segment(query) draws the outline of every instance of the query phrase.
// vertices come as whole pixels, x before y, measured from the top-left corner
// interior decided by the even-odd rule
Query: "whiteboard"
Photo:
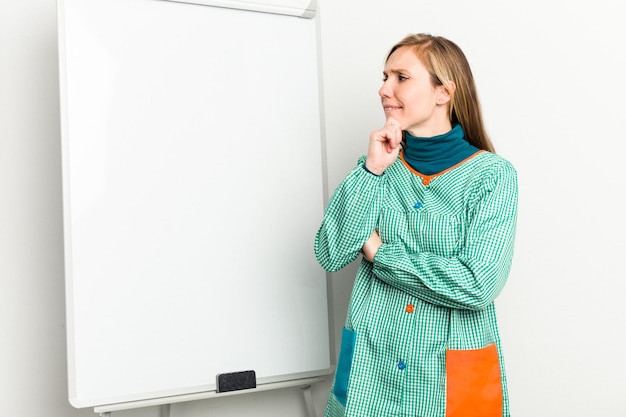
[[[316,20],[159,0],[60,0],[58,4],[61,94],[69,400],[76,407],[96,406],[215,390],[216,374],[255,369],[258,385],[327,374],[330,366],[326,276],[314,259],[313,240],[323,212],[323,188]]]

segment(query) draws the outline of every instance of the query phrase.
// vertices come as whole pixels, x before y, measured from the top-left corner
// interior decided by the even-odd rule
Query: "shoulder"
[[[485,151],[475,157],[473,172],[471,176],[471,184],[468,188],[466,197],[470,207],[475,207],[480,201],[491,201],[496,202],[500,207],[507,206],[513,207],[517,205],[518,187],[518,183],[517,172],[512,163],[500,155]]]
[[[469,161],[472,169],[484,185],[495,182],[504,181],[510,181],[517,182],[517,172],[513,164],[508,160],[500,155],[486,151],[481,152]]]
[[[511,162],[502,156],[491,152],[486,151],[482,151],[477,154],[473,159],[478,166],[489,169],[502,170],[508,171],[515,172],[515,168]]]

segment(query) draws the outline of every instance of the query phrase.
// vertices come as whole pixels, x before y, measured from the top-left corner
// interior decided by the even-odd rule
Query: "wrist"
[[[384,173],[385,169],[376,169],[368,167],[367,162],[363,164],[363,167],[366,172],[367,170],[367,172],[377,176],[381,176]]]

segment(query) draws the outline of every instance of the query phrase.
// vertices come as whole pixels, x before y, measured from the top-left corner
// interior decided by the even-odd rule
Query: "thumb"
[[[389,141],[389,146],[390,144],[389,150],[396,149],[402,140],[402,130],[400,124],[397,120],[390,116],[386,121],[385,126],[388,132],[387,138]]]
[[[385,127],[395,126],[399,127],[400,125],[400,124],[397,120],[392,117],[388,117],[385,124]]]

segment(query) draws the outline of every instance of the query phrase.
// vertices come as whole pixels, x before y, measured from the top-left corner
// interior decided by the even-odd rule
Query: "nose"
[[[385,98],[389,98],[392,96],[392,92],[390,87],[389,86],[388,81],[384,81],[378,92],[380,97],[384,99]]]

